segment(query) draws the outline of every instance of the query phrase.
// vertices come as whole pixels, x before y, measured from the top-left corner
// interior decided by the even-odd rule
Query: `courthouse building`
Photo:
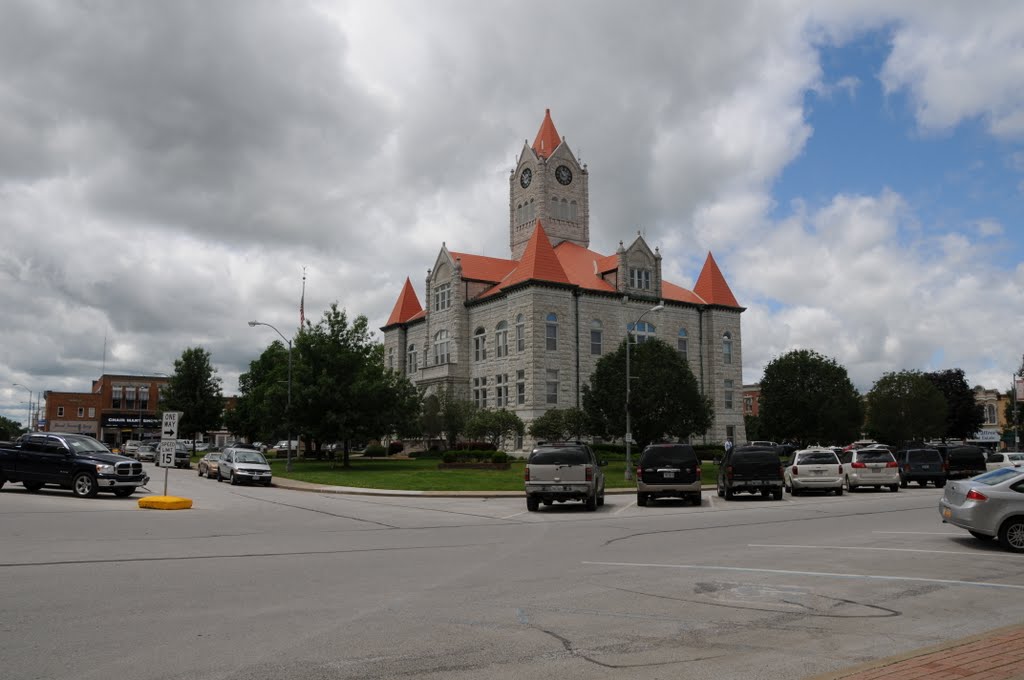
[[[558,134],[548,110],[532,145],[524,145],[509,181],[509,259],[453,251],[443,245],[425,280],[425,309],[408,278],[383,330],[386,363],[429,392],[447,388],[485,408],[508,408],[528,424],[548,410],[582,406],[582,389],[603,354],[614,351],[632,328],[638,343],[655,336],[674,347],[689,364],[703,392],[715,406],[712,429],[694,441],[743,441],[741,308],[710,251],[692,290],[662,279],[662,255],[638,235],[607,256],[590,250],[589,172]],[[522,451],[532,444],[528,437],[506,448]],[[665,308],[644,314],[659,303]]]

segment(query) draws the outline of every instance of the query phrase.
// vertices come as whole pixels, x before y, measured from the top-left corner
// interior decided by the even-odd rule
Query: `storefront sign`
[[[101,419],[101,426],[104,428],[140,428],[140,418],[138,414],[104,414]],[[141,427],[153,429],[160,427],[162,420],[156,417],[143,414]]]

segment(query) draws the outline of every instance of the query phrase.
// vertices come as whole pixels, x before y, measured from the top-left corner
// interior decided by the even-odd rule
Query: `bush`
[[[494,444],[484,441],[467,441],[463,442],[458,442],[454,448],[455,451],[494,451],[498,449]]]
[[[412,451],[408,453],[408,457],[415,459],[440,459],[442,456],[435,446],[429,450]]]
[[[370,444],[364,449],[363,453],[364,457],[386,457],[388,454],[387,450],[382,446],[378,444]]]
[[[404,445],[402,441],[392,441],[388,447],[388,455],[392,455],[400,453],[404,450]]]

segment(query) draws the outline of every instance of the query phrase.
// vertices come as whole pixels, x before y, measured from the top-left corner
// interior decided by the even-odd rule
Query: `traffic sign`
[[[176,440],[178,437],[178,428],[181,412],[173,411],[167,411],[163,413],[163,421],[161,435],[161,440]]]
[[[159,461],[159,465],[168,468],[175,466],[175,457],[176,441],[172,439],[165,439],[160,442],[158,446]]]

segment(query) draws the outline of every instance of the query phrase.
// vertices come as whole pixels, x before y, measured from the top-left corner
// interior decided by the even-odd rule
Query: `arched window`
[[[634,323],[630,323],[627,328],[634,338],[634,344],[640,344],[650,338],[655,337],[655,327],[647,321],[642,321],[638,324]]]
[[[486,338],[484,329],[482,327],[478,327],[474,332],[473,342],[474,352],[474,361],[481,361],[486,359]]]
[[[439,330],[434,337],[434,356],[436,365],[445,364],[450,361],[450,352],[449,335],[447,330]]]
[[[683,360],[688,360],[688,336],[686,328],[680,328],[677,341],[677,350]]]
[[[602,351],[603,337],[603,329],[602,322],[596,319],[591,322],[590,338],[591,350],[591,355],[601,355]]]
[[[527,221],[531,222],[535,220],[535,214],[536,216],[535,208],[534,199],[530,199],[528,206],[527,213]]]
[[[988,404],[986,407],[986,424],[994,424],[997,422],[996,415],[996,407],[992,404]]]
[[[522,204],[518,204],[516,208],[515,218],[516,224],[520,224],[524,221],[523,218],[523,208]]]
[[[568,219],[569,215],[569,208],[567,199],[563,198],[560,203],[559,217],[562,219]]]
[[[732,351],[733,345],[731,333],[727,331],[722,335],[723,364],[732,364]]]
[[[393,370],[394,368],[394,359],[395,353],[393,347],[389,347],[387,354],[387,365],[388,369]]]
[[[521,352],[525,351],[525,327],[524,318],[521,314],[516,316],[516,325],[515,329],[516,339],[516,346],[517,352]]]
[[[508,325],[506,321],[502,321],[497,324],[496,331],[496,356],[500,358],[506,356],[508,353]]]
[[[546,349],[550,351],[557,351],[557,340],[558,328],[557,315],[554,313],[549,313],[546,318],[545,334],[546,340]]]
[[[569,205],[569,220],[576,221],[578,217],[577,206],[577,201],[571,201]]]
[[[551,198],[550,213],[550,218],[559,218],[559,202],[557,198],[553,197]]]

